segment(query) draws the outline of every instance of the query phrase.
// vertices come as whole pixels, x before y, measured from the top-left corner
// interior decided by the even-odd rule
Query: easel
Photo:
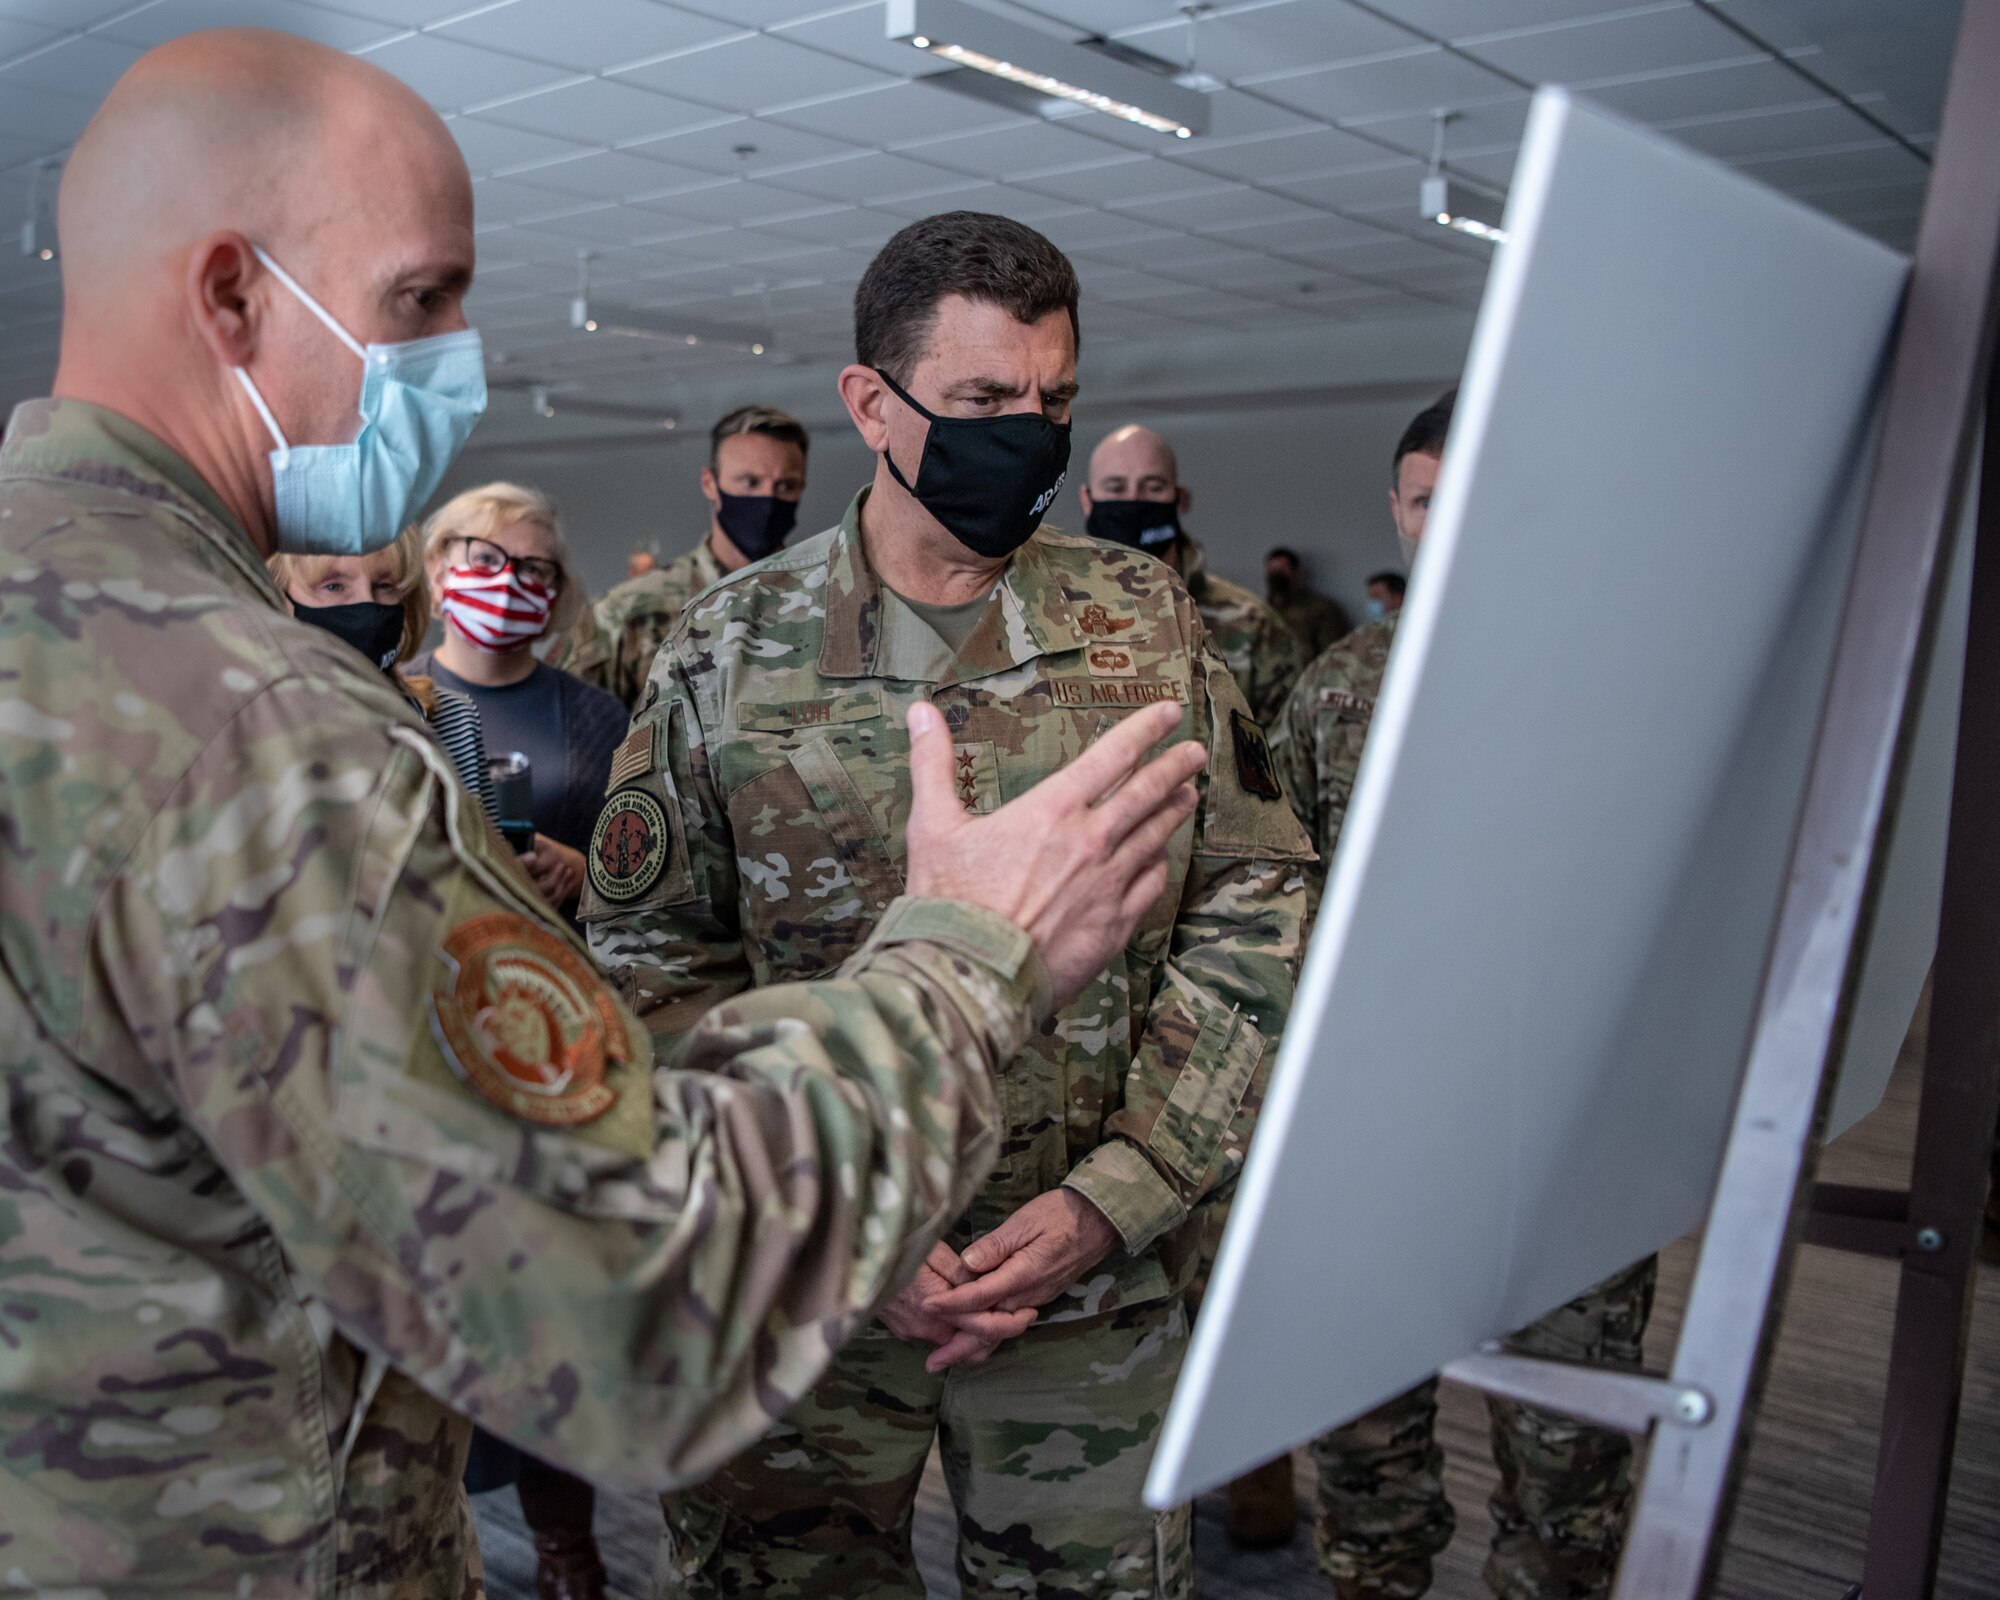
[[[1903,1260],[1862,1593],[1866,1600],[1921,1600],[1934,1582],[1956,1428],[1975,1258],[2000,1086],[2000,398],[1993,360],[2000,251],[2000,189],[1991,168],[2000,144],[2000,0],[1966,0],[1909,288],[1889,374],[1884,424],[1780,914],[1767,962],[1733,1124],[1670,1374],[1632,1374],[1491,1351],[1449,1364],[1446,1375],[1475,1387],[1652,1439],[1613,1600],[1692,1600],[1708,1591],[1721,1558],[1744,1440],[1754,1415],[1801,1240]],[[1976,524],[1971,613],[1925,1071],[1910,1192],[1815,1185],[1814,1176],[1834,1084],[1825,1066],[1842,1055],[1906,760],[1983,406],[1987,465]]]

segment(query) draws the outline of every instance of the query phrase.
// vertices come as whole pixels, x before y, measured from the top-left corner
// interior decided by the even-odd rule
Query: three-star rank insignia
[[[1278,778],[1265,734],[1256,721],[1233,707],[1230,712],[1230,724],[1239,786],[1245,793],[1267,801],[1283,800],[1283,790]]]
[[[667,863],[671,842],[667,818],[661,802],[648,789],[634,786],[615,790],[606,802],[595,828],[586,862],[592,889],[609,905],[626,905],[644,896],[656,885]]]
[[[617,1103],[620,1094],[605,1081],[610,1062],[626,1059],[626,1036],[614,1001],[583,958],[554,932],[517,913],[498,912],[475,917],[453,929],[440,948],[445,974],[429,999],[436,1035],[453,1070],[484,1098],[515,1117],[546,1127],[572,1127],[599,1119]]]

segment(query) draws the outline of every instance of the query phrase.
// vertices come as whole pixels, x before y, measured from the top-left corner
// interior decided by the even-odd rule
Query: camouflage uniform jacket
[[[630,710],[636,708],[655,658],[687,603],[726,574],[705,537],[695,548],[646,573],[616,585],[596,605],[594,618],[608,658],[600,676],[590,680],[616,694]]]
[[[610,646],[598,626],[593,606],[587,603],[579,609],[577,617],[566,632],[558,636],[544,658],[547,664],[569,673],[594,687],[608,690],[611,655]]]
[[[1216,652],[1234,675],[1254,716],[1267,729],[1274,726],[1294,681],[1305,664],[1306,654],[1295,634],[1266,603],[1244,588],[1208,573],[1204,549],[1185,533],[1181,537],[1180,571]]]
[[[1166,698],[1186,706],[1183,731],[1210,749],[1200,809],[1173,841],[1169,887],[1119,958],[1008,1065],[1000,1082],[1004,1128],[999,1167],[964,1219],[965,1235],[990,1229],[1033,1196],[1067,1183],[1103,1209],[1125,1246],[1044,1316],[1081,1316],[1171,1293],[1186,1281],[1190,1207],[1236,1175],[1262,1095],[1268,1048],[1289,1007],[1299,950],[1307,845],[1269,768],[1268,749],[1232,678],[1205,646],[1201,624],[1179,579],[1153,557],[1042,529],[1014,556],[979,623],[956,655],[872,573],[858,531],[861,496],[839,526],[726,579],[691,606],[655,665],[645,703],[614,772],[582,908],[593,952],[627,987],[649,1024],[669,1033],[743,988],[830,971],[859,945],[902,884],[909,797],[905,708],[919,696],[938,704],[954,731],[960,797],[972,811],[991,811],[1060,767],[1128,710]],[[668,824],[657,852],[637,850],[663,812]]]
[[[1305,659],[1309,661],[1330,647],[1344,636],[1349,626],[1346,615],[1337,602],[1301,584],[1291,589],[1283,598],[1271,598],[1271,607],[1299,639]]]
[[[693,1483],[769,1428],[970,1199],[996,1146],[994,1077],[1046,1008],[1046,978],[1023,932],[971,905],[899,901],[866,954],[832,982],[741,996],[690,1033],[672,1070],[652,1071],[649,1039],[510,865],[438,746],[392,684],[331,635],[292,620],[250,544],[204,481],[154,436],[100,407],[38,400],[16,410],[0,461],[0,1425],[0,1571],[39,1592],[394,1597],[477,1595],[479,1567],[459,1477],[472,1417],[517,1444],[609,1484]]]
[[[1354,631],[1313,660],[1298,680],[1271,735],[1272,753],[1288,794],[1319,855],[1323,871],[1329,869],[1345,817],[1400,613],[1395,611]]]

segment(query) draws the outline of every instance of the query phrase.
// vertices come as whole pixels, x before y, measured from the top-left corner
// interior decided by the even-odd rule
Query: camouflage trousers
[[[762,1597],[767,1600],[881,1597],[921,1600],[926,1592],[911,1549],[915,1498],[935,1436],[957,1518],[957,1572],[966,1600],[1018,1600],[1036,1592],[1108,1600],[1192,1600],[1189,1510],[1154,1515],[1141,1502],[1142,1483],[1185,1349],[1188,1325],[1178,1296],[1089,1318],[1032,1328],[982,1363],[931,1376],[923,1366],[930,1347],[872,1327],[843,1347],[823,1381],[765,1438],[696,1489],[663,1498],[667,1527],[657,1574],[661,1597]]]
[[[1632,1444],[1627,1436],[1582,1424],[1559,1413],[1488,1397],[1492,1446],[1501,1481],[1488,1502],[1496,1531],[1484,1570],[1487,1584],[1501,1600],[1598,1600],[1610,1590],[1629,1512]],[[1321,1567],[1347,1591],[1413,1600],[1430,1587],[1432,1558],[1450,1543],[1456,1521],[1443,1485],[1444,1454],[1435,1437],[1437,1380],[1432,1379],[1312,1443],[1318,1474],[1317,1544]],[[1596,1286],[1507,1340],[1516,1351],[1630,1367],[1638,1367],[1657,1276],[1657,1258],[1649,1258]]]

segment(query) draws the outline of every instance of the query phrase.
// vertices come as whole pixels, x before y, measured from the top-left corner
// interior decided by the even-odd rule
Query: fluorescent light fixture
[[[1476,238],[1495,243],[1506,241],[1507,234],[1502,224],[1502,204],[1441,173],[1434,173],[1421,181],[1419,210],[1421,215],[1439,224]]]
[[[676,344],[686,347],[702,346],[730,350],[761,357],[768,353],[767,335],[759,338],[740,329],[679,317],[670,312],[653,311],[594,302],[586,295],[579,295],[571,301],[570,324],[575,331]]]
[[[1207,98],[1165,77],[954,0],[888,0],[886,35],[956,66],[973,69],[1033,91],[1111,115],[1162,134],[1185,139],[1208,130]]]

